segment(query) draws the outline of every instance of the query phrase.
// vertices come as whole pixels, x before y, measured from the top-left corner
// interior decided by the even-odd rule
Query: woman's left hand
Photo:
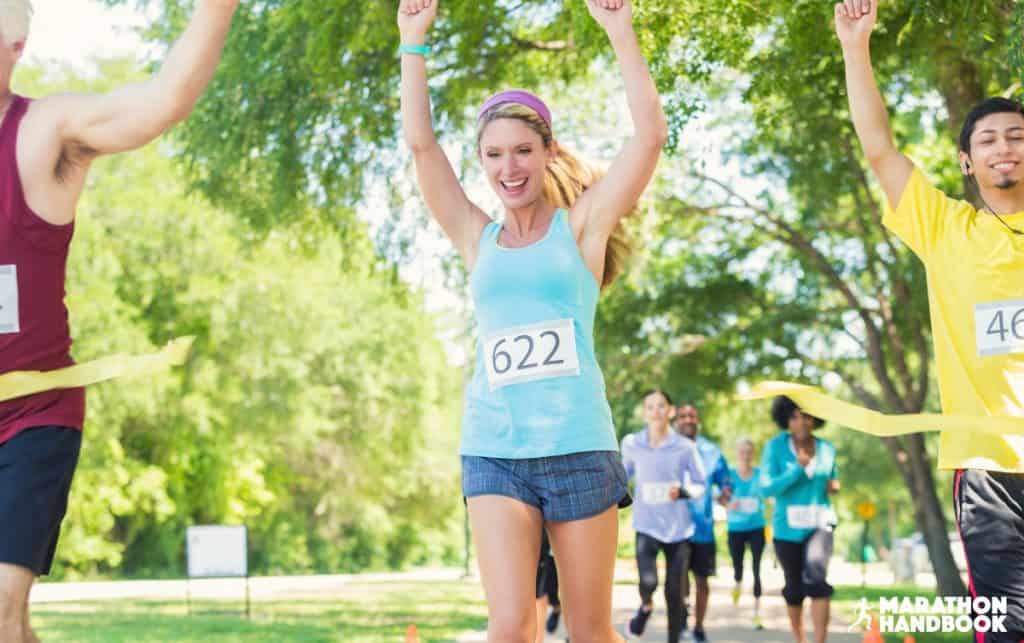
[[[632,12],[630,0],[586,0],[588,9],[592,17],[610,34],[626,29],[632,29]]]

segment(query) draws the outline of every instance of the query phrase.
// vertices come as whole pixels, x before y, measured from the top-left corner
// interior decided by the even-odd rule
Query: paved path
[[[737,607],[731,602],[732,576],[731,568],[720,567],[717,576],[712,578],[711,599],[704,629],[711,643],[792,643],[786,609],[779,593],[783,583],[781,569],[773,568],[771,559],[766,557],[762,578],[765,594],[762,598],[761,619],[765,629],[757,632],[752,627],[753,602],[752,581],[745,578],[743,597]],[[636,571],[621,563],[616,571],[616,583],[613,594],[614,619],[617,630],[622,634],[626,622],[635,612],[639,602],[636,586]],[[667,625],[660,585],[655,597],[655,608],[642,641],[664,643],[667,639]],[[828,639],[829,643],[863,643],[863,633],[848,633],[848,622],[840,619],[833,613]],[[861,582],[860,567],[839,562],[830,566],[830,580],[836,584],[855,585]],[[873,566],[868,575],[868,583],[879,585],[891,583],[891,574],[883,567]],[[477,643],[486,641],[486,632],[472,632],[458,638],[458,643]],[[563,641],[566,635],[563,626],[553,635],[545,639],[551,643]],[[810,627],[809,612],[805,617],[806,627]],[[664,580],[663,572],[659,571],[659,581]]]
[[[765,557],[763,579],[766,594],[762,599],[762,621],[766,629],[757,633],[751,626],[753,602],[749,577],[746,581],[743,596],[738,606],[732,605],[730,593],[732,587],[731,570],[723,566],[712,580],[712,595],[705,628],[711,643],[788,643],[792,642],[784,605],[779,594],[782,583],[781,570],[775,567],[771,558]],[[241,580],[204,580],[198,581],[169,580],[75,583],[38,583],[32,591],[32,603],[48,603],[126,599],[183,600],[187,590],[196,598],[238,597],[244,586]],[[253,600],[300,600],[304,598],[325,598],[336,592],[340,594],[353,585],[369,583],[405,583],[460,580],[463,576],[463,569],[419,569],[413,572],[322,576],[260,577],[249,579]],[[615,623],[620,632],[638,605],[635,565],[621,560],[616,572],[613,602]],[[660,587],[655,599],[655,613],[649,622],[643,641],[663,642],[667,639],[665,614]],[[843,585],[858,585],[861,580],[860,566],[834,561],[830,567],[830,582]],[[833,643],[861,643],[864,635],[847,632],[847,624],[834,615],[828,640]],[[893,576],[883,564],[869,567],[867,582],[875,586],[891,584]],[[486,641],[486,633],[469,632],[457,639],[461,643]],[[931,576],[918,576],[918,583],[924,586],[935,583]],[[564,640],[564,628],[547,640],[553,642]]]

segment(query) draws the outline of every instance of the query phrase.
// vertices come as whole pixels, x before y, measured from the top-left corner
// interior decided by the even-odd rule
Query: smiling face
[[[797,408],[792,413],[789,419],[788,428],[792,437],[798,442],[805,442],[810,438],[815,426],[815,418],[808,414]]]
[[[700,418],[698,410],[693,405],[682,405],[677,410],[675,424],[676,429],[682,434],[694,440],[698,432],[700,423]]]
[[[1024,182],[1024,114],[1009,112],[999,112],[987,115],[976,122],[970,137],[970,154],[961,152],[961,161],[970,164],[968,170],[977,180],[980,187],[984,190],[1011,190]]]
[[[542,197],[545,172],[551,155],[541,136],[525,122],[517,118],[499,118],[490,122],[484,129],[480,138],[480,156],[484,171],[492,188],[508,209],[523,208],[536,202]]]
[[[491,186],[507,209],[516,209],[530,206],[543,198],[546,169],[556,153],[550,129],[542,118],[530,108],[516,103],[504,103],[491,108],[481,119],[478,137],[478,153],[484,171]]]
[[[655,391],[648,394],[643,401],[643,411],[645,420],[648,425],[660,429],[666,428],[668,424],[674,409],[663,393],[659,391]]]

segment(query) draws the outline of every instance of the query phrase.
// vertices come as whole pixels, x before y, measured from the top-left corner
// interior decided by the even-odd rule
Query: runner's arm
[[[835,22],[843,53],[847,91],[852,120],[866,158],[885,193],[890,206],[896,209],[913,170],[913,163],[896,148],[887,109],[876,82],[870,56],[870,36],[877,19],[878,4],[880,0],[866,0],[870,9],[865,12],[862,7],[862,0],[846,0],[835,5]]]
[[[200,0],[188,27],[172,48],[157,74],[147,81],[122,87],[105,94],[91,95],[64,94],[45,99],[46,106],[55,117],[57,131],[63,146],[72,145],[89,157],[126,151],[143,146],[188,116],[213,76],[239,0]]]
[[[620,66],[634,131],[613,162],[607,174],[581,195],[573,208],[573,213],[583,217],[583,238],[585,245],[593,246],[596,254],[603,258],[606,245],[620,219],[634,207],[653,176],[668,134],[667,120],[656,88],[640,48],[633,28],[631,6],[627,0],[621,7],[610,11],[602,8],[593,0],[588,0],[588,7],[595,18],[604,28],[610,40]]]
[[[436,138],[433,126],[425,57],[421,55],[403,54],[401,58],[401,110],[404,139],[413,156],[419,188],[430,212],[471,269],[477,253],[477,245],[481,232],[490,220],[466,195],[447,156]],[[402,46],[423,46],[426,41],[427,33],[436,15],[438,0],[403,0],[399,9],[398,18]]]

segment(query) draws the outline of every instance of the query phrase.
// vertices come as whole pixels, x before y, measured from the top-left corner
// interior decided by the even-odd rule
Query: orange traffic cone
[[[863,639],[863,643],[885,643],[880,631],[879,620],[873,616],[871,618],[871,624]]]
[[[411,624],[407,629],[405,640],[405,643],[420,643],[420,639],[418,633],[417,627],[415,624]]]

